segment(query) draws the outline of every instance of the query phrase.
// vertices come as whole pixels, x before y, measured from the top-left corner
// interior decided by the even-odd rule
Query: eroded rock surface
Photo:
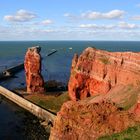
[[[140,124],[140,53],[126,52],[109,52],[92,48],[88,48],[79,56],[75,55],[72,62],[71,74],[68,86],[69,90],[69,95],[72,100],[64,103],[61,109],[57,114],[54,124],[53,128],[51,129],[50,140],[95,140],[102,136],[108,135],[112,135],[114,133],[118,133],[129,128]]]
[[[43,93],[44,91],[44,82],[43,78],[41,74],[41,58],[40,54],[41,48],[37,46],[38,47],[33,47],[28,49],[26,53],[25,58],[24,65],[26,78],[27,92],[30,93]]]
[[[111,134],[120,132],[125,129],[134,125],[134,114],[132,114],[126,111],[122,111],[120,107],[119,109],[115,104],[108,101],[104,101],[103,99],[95,99],[92,97],[90,98],[85,99],[87,100],[82,100],[75,102],[76,101],[71,101],[64,103],[62,107],[55,120],[53,128],[51,130],[50,139],[48,140],[95,140],[100,137],[106,135],[111,135]]]
[[[93,96],[82,100],[76,101],[69,101],[64,103],[61,109],[57,114],[57,116],[54,122],[54,126],[51,130],[50,140],[95,140],[102,136],[111,135],[115,133],[118,133],[123,131],[130,127],[136,126],[140,124],[140,105],[138,104],[140,89],[137,89],[130,85],[126,86],[122,85],[118,85],[110,90],[108,94],[101,94],[97,96]]]
[[[136,87],[140,86],[140,53],[128,52],[111,52],[100,50],[93,48],[86,48],[88,49],[84,50],[82,54],[78,57],[78,55],[75,55],[72,61],[71,73],[69,82],[68,87],[69,91],[69,95],[72,100],[84,99],[87,97],[98,94],[105,94],[109,92],[113,87],[120,85],[132,85]]]

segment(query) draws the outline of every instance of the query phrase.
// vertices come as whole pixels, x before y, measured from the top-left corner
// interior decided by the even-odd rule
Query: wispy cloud
[[[131,19],[134,20],[140,20],[140,15],[135,15],[137,16],[132,16]]]
[[[92,29],[90,28],[95,29],[113,29],[117,26],[113,25],[104,25],[90,24],[82,24],[78,27],[83,28],[88,28]]]
[[[113,24],[109,25],[104,25],[90,24],[82,24],[78,26],[81,28],[93,29],[98,30],[104,30],[119,29],[135,29],[140,27],[139,25],[133,24],[128,23],[123,21],[124,22],[119,22],[118,24],[114,24],[113,26]]]
[[[71,21],[79,21],[77,20],[81,19],[81,17],[70,13],[66,13],[62,16],[66,17]]]
[[[48,39],[56,39],[57,36],[57,39],[65,40],[72,39],[72,40],[77,39],[75,40],[80,39],[84,40],[89,39],[94,40],[92,39],[99,40],[123,40],[139,40],[140,36],[140,30],[129,30],[120,28],[118,29],[119,22],[114,26],[115,25],[97,25],[89,26],[88,24],[89,30],[82,25],[79,29],[79,27],[58,27],[60,26],[53,28],[48,27],[46,28],[42,28],[38,26],[31,27],[26,25],[21,28],[20,26],[15,28],[15,26],[14,25],[0,26],[0,36],[1,40],[24,40],[28,40],[32,39],[35,40],[40,39],[40,38],[45,40]],[[117,27],[115,26],[117,25]],[[93,27],[93,31],[92,29]],[[97,27],[97,31],[96,29]],[[104,29],[105,27],[105,31]]]
[[[93,20],[98,19],[118,19],[122,18],[125,12],[126,11],[120,10],[114,10],[107,12],[103,13],[94,11],[89,11],[84,13],[83,12],[81,16],[84,18]]]
[[[121,22],[118,24],[118,28],[119,27],[123,29],[134,29],[139,28],[139,25],[133,24],[135,23],[131,24],[126,22]]]
[[[47,20],[44,20],[40,23],[43,25],[48,25],[53,23],[53,21],[49,19],[45,19]]]
[[[45,20],[33,22],[29,24],[32,26],[39,26],[37,27],[45,26],[43,27],[47,26],[45,27],[50,27],[50,25],[54,23],[54,21],[50,19],[45,19]]]
[[[26,22],[30,21],[38,16],[34,13],[26,10],[21,9],[19,10],[13,15],[8,15],[4,16],[4,20],[11,22]]]
[[[106,12],[102,13],[104,12],[93,11],[89,11],[82,13],[79,15],[74,15],[69,13],[65,13],[64,16],[70,18],[68,19],[73,19],[71,20],[76,19],[82,19],[86,20],[84,19],[92,20],[107,19],[109,20],[114,19],[119,19],[123,18],[123,17],[125,13],[125,11],[121,10],[114,10]]]
[[[73,15],[69,13],[64,13],[64,17],[73,17]]]
[[[16,27],[12,24],[13,25],[1,26],[0,24],[0,39],[3,40],[22,40],[39,39],[41,37],[43,39],[45,39],[49,37],[47,36],[51,36],[57,33],[58,31],[56,29],[50,28],[40,28],[39,26],[35,26],[23,25],[21,29],[21,26],[16,26]]]

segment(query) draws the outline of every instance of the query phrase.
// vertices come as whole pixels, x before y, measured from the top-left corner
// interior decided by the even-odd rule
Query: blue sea
[[[67,84],[70,74],[71,62],[74,54],[76,53],[80,54],[85,48],[90,47],[95,47],[99,49],[102,49],[110,51],[132,51],[136,52],[140,51],[140,41],[7,41],[3,41],[1,42],[0,43],[0,71],[2,71],[7,68],[13,66],[14,66],[24,61],[24,57],[27,50],[27,48],[34,46],[41,46],[42,50],[41,51],[41,55],[43,59],[42,64],[42,74],[44,78],[45,81],[52,80],[56,80],[64,83]],[[12,78],[2,82],[0,82],[0,84],[10,89],[19,88],[25,87],[25,78],[24,71],[22,71],[16,75],[15,78]],[[46,55],[53,49],[59,50],[58,51],[58,52],[50,56]]]

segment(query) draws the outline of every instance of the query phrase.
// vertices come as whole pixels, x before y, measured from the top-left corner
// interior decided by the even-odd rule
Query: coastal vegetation
[[[60,109],[63,103],[69,100],[68,93],[67,91],[62,91],[64,92],[46,92],[45,95],[39,94],[24,96],[26,99],[36,104],[41,107],[54,113],[57,113]]]
[[[138,126],[130,127],[129,128],[125,130],[120,133],[118,133],[108,136],[110,135],[102,137],[101,137],[97,140],[140,140],[140,125],[136,125]]]

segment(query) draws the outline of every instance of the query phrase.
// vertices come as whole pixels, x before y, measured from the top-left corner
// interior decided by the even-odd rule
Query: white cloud
[[[139,40],[140,36],[140,29],[136,30],[122,30],[116,29],[117,27],[113,30],[114,29],[102,30],[104,29],[96,30],[92,30],[90,27],[90,30],[86,30],[79,28],[73,28],[69,27],[65,28],[64,27],[48,28],[48,27],[45,29],[38,26],[30,26],[28,25],[22,26],[22,28],[18,26],[15,28],[16,27],[12,24],[13,25],[1,26],[0,24],[0,40],[57,40],[80,40]],[[117,25],[120,23],[116,24]]]
[[[51,29],[45,29],[43,30],[39,30],[40,32],[45,33],[53,33],[58,31]]]
[[[74,21],[74,22],[79,20],[80,18],[81,20],[81,17],[73,14],[67,13],[66,13],[62,16],[69,18],[70,21]]]
[[[46,28],[48,29],[41,28],[38,26],[32,26],[28,25],[16,26],[12,24],[11,25],[3,26],[0,25],[0,40],[30,40],[35,39],[33,40],[44,39],[48,39],[49,37],[53,38],[52,36],[56,34],[58,33],[56,32],[60,33],[56,30],[58,29]]]
[[[104,25],[90,24],[82,24],[78,27],[82,28],[86,28],[99,29],[112,29],[116,27],[115,25]]]
[[[53,21],[49,19],[47,19],[43,21],[40,23],[43,25],[48,25],[53,23]]]
[[[70,17],[73,16],[69,13],[66,13],[65,12],[64,17]]]
[[[4,20],[12,22],[25,22],[30,21],[38,16],[35,14],[35,13],[21,9],[17,11],[15,15],[8,15],[4,16]]]
[[[118,24],[114,24],[113,26],[113,24],[109,25],[104,25],[90,24],[82,24],[78,26],[81,28],[93,29],[98,30],[104,30],[119,29],[126,29],[124,30],[131,29],[135,29],[140,27],[139,25],[127,23],[128,22],[119,22]]]
[[[136,15],[136,16],[131,17],[132,20],[140,20],[140,15]]]
[[[97,19],[117,19],[122,18],[125,12],[126,11],[120,10],[114,10],[104,13],[93,11],[89,11],[81,14],[81,17],[88,19],[94,20]]]
[[[134,29],[140,27],[138,25],[134,24],[132,24],[124,22],[120,22],[118,26],[119,27],[123,29]]]

